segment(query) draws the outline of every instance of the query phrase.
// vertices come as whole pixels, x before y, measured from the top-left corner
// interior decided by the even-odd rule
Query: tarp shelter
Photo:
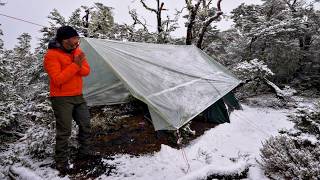
[[[201,50],[192,45],[175,45],[143,43],[113,41],[103,39],[83,38],[81,41],[81,48],[85,53],[91,68],[91,72],[89,76],[84,79],[84,94],[89,106],[117,104],[127,102],[130,94],[136,98],[147,104],[155,130],[175,130],[180,128],[236,87],[241,82],[232,73]]]

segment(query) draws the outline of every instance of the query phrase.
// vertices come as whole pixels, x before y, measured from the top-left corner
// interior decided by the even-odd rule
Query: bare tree
[[[194,5],[192,5],[192,0],[185,0],[187,7],[187,8],[189,12],[189,17],[188,21],[187,30],[186,43],[187,45],[191,45],[192,43],[193,36],[192,34],[192,30],[195,23],[195,19],[198,11],[199,6],[201,2],[201,0],[198,0],[196,4]]]
[[[132,25],[129,25],[125,24],[125,27],[126,29],[129,33],[129,41],[135,41],[134,39],[135,33],[135,29],[136,25],[138,25],[142,26],[143,30],[145,33],[149,33],[148,31],[147,24],[145,19],[143,19],[144,22],[141,21],[143,20],[140,20],[137,13],[135,9],[131,9],[130,11],[129,9],[129,13],[133,21],[134,21]]]
[[[156,0],[157,4],[157,8],[156,9],[154,8],[150,8],[145,2],[145,0],[140,0],[140,1],[144,7],[145,8],[150,11],[156,14],[157,20],[157,31],[159,36],[158,37],[158,41],[159,43],[163,41],[163,37],[162,39],[161,34],[163,31],[162,22],[161,17],[162,11],[166,10],[168,10],[164,8],[164,2],[160,3],[160,0]]]
[[[147,26],[146,20],[144,19],[143,18],[144,22],[141,21],[138,17],[138,15],[135,9],[131,9],[133,10],[129,10],[129,13],[133,21],[134,21],[132,25],[134,27],[136,25],[141,25],[145,31],[148,31]]]
[[[84,33],[84,36],[87,37],[88,37],[88,34],[89,22],[90,8],[86,8],[88,9],[85,9],[85,15],[82,17],[83,25],[86,30]]]
[[[214,15],[210,15],[210,17],[208,12],[212,3],[212,0],[206,1],[208,0],[197,0],[197,1],[193,6],[192,1],[193,0],[185,0],[189,14],[187,29],[186,44],[188,45],[192,44],[192,40],[194,39],[193,33],[194,25],[195,25],[197,16],[200,10],[200,5],[202,2],[202,8],[201,10],[209,17],[207,17],[202,21],[199,33],[198,34],[197,47],[201,48],[204,36],[207,31],[208,26],[214,21],[218,19],[223,13],[221,10],[221,4],[222,0],[218,0],[217,5],[217,9]]]
[[[199,34],[197,43],[197,47],[200,48],[201,48],[203,40],[203,38],[206,32],[207,28],[211,23],[219,18],[223,13],[221,10],[221,1],[223,0],[218,0],[217,5],[217,10],[215,14],[216,15],[210,16],[206,21],[205,20],[202,24]],[[203,4],[206,10],[207,9],[208,9],[211,2],[211,0],[208,4],[208,5],[205,4],[205,0],[203,0]]]

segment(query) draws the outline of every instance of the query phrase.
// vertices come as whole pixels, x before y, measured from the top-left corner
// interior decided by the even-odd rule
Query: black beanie
[[[58,29],[56,35],[56,40],[61,43],[62,40],[68,39],[72,37],[79,36],[79,35],[75,29],[70,26],[63,26],[59,28]]]

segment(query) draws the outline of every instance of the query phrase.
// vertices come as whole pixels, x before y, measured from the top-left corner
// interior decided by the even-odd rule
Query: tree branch
[[[201,1],[199,0],[198,1],[195,5],[194,11],[197,12],[198,9],[200,5]]]
[[[217,11],[215,15],[210,17],[204,22],[200,30],[199,37],[197,43],[197,47],[201,49],[202,44],[204,36],[208,26],[214,21],[218,19],[223,13],[221,10],[221,4],[222,0],[218,0],[217,5]]]
[[[191,0],[185,0],[187,7],[187,8],[190,12],[192,9],[192,7]]]
[[[167,10],[163,8],[164,4],[162,1],[160,8],[159,7],[159,11],[165,10]]]
[[[157,9],[149,8],[151,7],[147,6],[145,2],[143,1],[145,0],[140,0],[140,1],[144,7],[145,8],[150,11],[156,14],[157,20],[157,24],[158,38],[158,42],[160,43],[162,42],[161,33],[163,30],[161,16],[162,11],[166,10],[168,10],[164,8],[164,4],[163,1],[160,5],[160,0],[156,0],[157,2]]]
[[[183,10],[187,7],[183,7],[180,11],[176,9],[175,8],[176,13],[173,15],[178,16],[183,12]]]
[[[149,7],[145,4],[144,0],[140,0],[140,1],[144,7],[148,10],[152,12],[157,13],[157,10]]]
[[[286,3],[289,7],[292,12],[296,12],[295,5],[297,1],[298,0],[293,0],[292,4],[291,2],[290,4],[291,0],[285,0]]]
[[[212,0],[209,0],[208,4],[207,2],[207,6],[208,8],[210,4],[211,6]]]
[[[145,23],[142,23],[139,19],[137,14],[135,10],[129,10],[129,13],[134,22],[133,25],[134,27],[136,24],[140,24],[146,32],[147,31],[148,31],[147,27],[146,26],[146,22],[144,19]]]
[[[222,0],[218,0],[217,5],[218,11],[221,11],[221,4]]]

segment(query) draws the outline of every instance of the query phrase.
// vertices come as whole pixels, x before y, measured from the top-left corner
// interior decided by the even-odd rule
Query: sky
[[[65,18],[69,17],[74,10],[82,5],[92,6],[96,2],[100,2],[107,6],[114,7],[113,11],[115,22],[120,23],[132,23],[132,19],[128,13],[128,9],[137,9],[138,14],[142,17],[145,18],[150,29],[155,31],[156,27],[156,19],[155,15],[144,9],[139,0],[62,0],[0,0],[1,3],[6,3],[5,6],[0,6],[0,13],[11,16],[23,19],[46,26],[48,25],[48,20],[47,16],[55,7]],[[17,37],[24,32],[29,33],[33,38],[31,43],[33,48],[37,46],[37,39],[42,36],[39,32],[41,27],[23,22],[17,21],[6,17],[0,16],[0,28],[4,34],[2,38],[5,44],[5,48],[12,49],[17,42]],[[223,0],[221,4],[222,11],[227,15],[235,8],[242,3],[249,4],[256,4],[262,2],[259,0]],[[165,6],[169,10],[163,14],[165,18],[167,13],[170,17],[178,8],[180,11],[185,4],[185,0],[163,0],[160,2],[164,2]],[[185,36],[186,32],[182,18],[179,23],[181,28],[172,34],[177,37]],[[233,22],[230,20],[224,20],[218,24],[218,27],[224,30],[230,27]],[[156,0],[146,0],[146,3],[151,7],[155,7],[156,3]]]

